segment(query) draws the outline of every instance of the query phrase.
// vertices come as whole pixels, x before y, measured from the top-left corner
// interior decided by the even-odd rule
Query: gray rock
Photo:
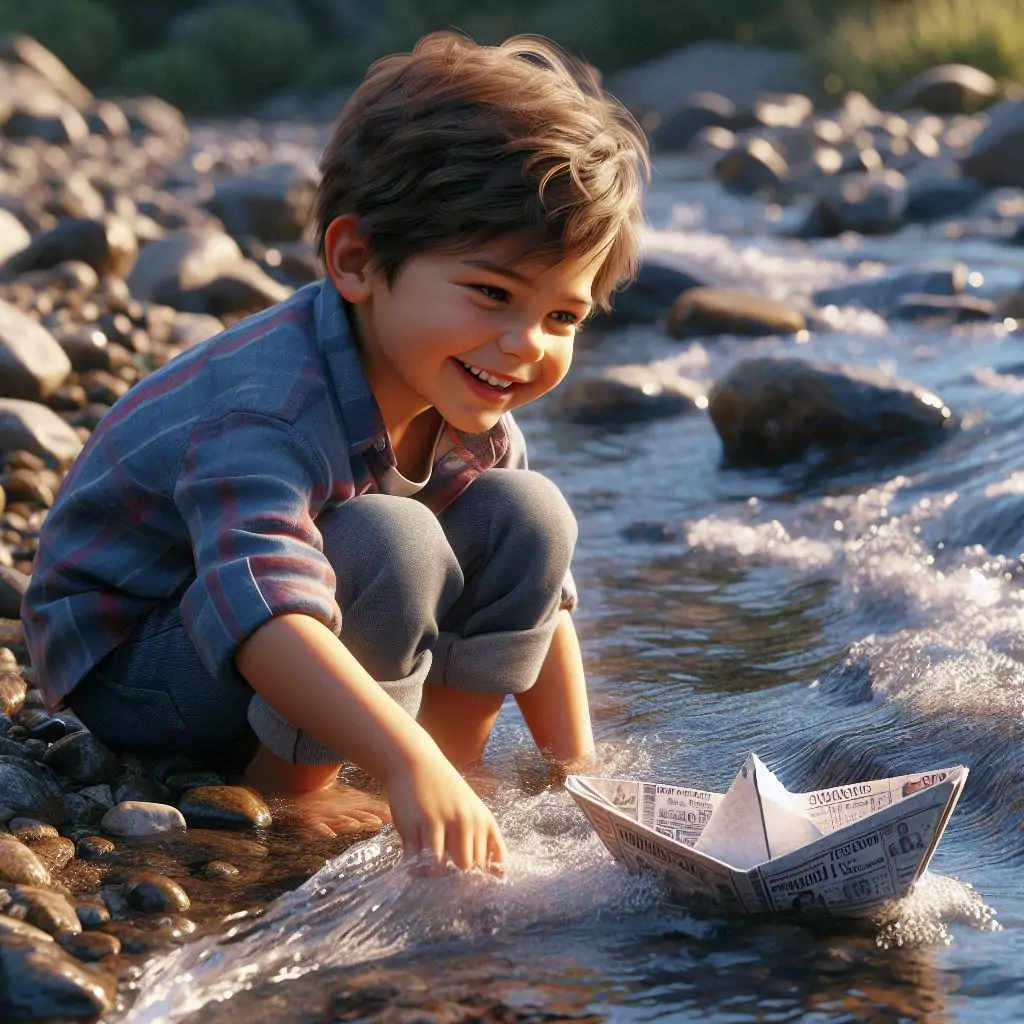
[[[161,240],[149,243],[140,250],[138,258],[127,280],[132,296],[143,301],[156,301],[157,292],[168,290],[178,292],[195,288],[216,278],[224,269],[236,266],[244,259],[237,243],[226,233],[210,228],[197,228],[171,232]]]
[[[105,204],[102,196],[87,177],[83,173],[73,171],[54,187],[46,210],[59,218],[75,218],[98,219],[105,214]]]
[[[62,805],[64,820],[79,828],[94,830],[99,829],[102,819],[108,808],[102,804],[90,799],[78,792],[69,792],[62,795]]]
[[[3,125],[4,136],[9,139],[36,139],[57,146],[83,142],[90,132],[84,118],[69,102],[54,93],[42,92],[24,92],[15,98],[9,115]]]
[[[102,784],[97,784],[84,787],[79,791],[81,795],[108,809],[112,807],[116,802],[114,799],[110,785]]]
[[[927,263],[914,267],[901,267],[876,277],[860,278],[815,292],[812,297],[817,306],[859,306],[884,315],[897,306],[907,295],[921,295],[952,296],[963,292],[967,284],[968,268],[963,263]]]
[[[796,234],[800,238],[832,237],[848,231],[869,235],[890,234],[903,224],[907,200],[907,185],[905,177],[896,170],[889,170],[844,176],[820,194]]]
[[[8,210],[0,208],[0,263],[4,262],[12,255],[28,246],[31,241],[31,235],[18,218]]]
[[[160,289],[155,294],[156,300],[181,311],[222,316],[257,312],[286,299],[292,294],[292,289],[274,280],[253,261],[243,260],[234,266],[223,268],[215,278],[189,289],[170,287]]]
[[[86,122],[92,134],[112,139],[122,137],[128,134],[130,130],[130,125],[124,110],[116,103],[110,100],[101,99],[94,102],[85,113]]]
[[[682,294],[669,312],[666,321],[667,330],[674,338],[690,338],[729,334],[756,336],[794,334],[806,328],[806,319],[799,311],[748,292],[736,289],[694,288]]]
[[[30,816],[59,824],[62,818],[61,806],[56,791],[40,776],[40,769],[23,760],[0,754],[0,821],[6,821],[19,816]]]
[[[934,67],[916,76],[896,91],[886,103],[886,109],[897,110],[912,108],[924,110],[938,114],[971,113],[988,105],[998,98],[999,92],[998,82],[989,74],[971,66],[960,64],[946,64]]]
[[[103,903],[91,901],[77,902],[75,910],[83,929],[94,929],[109,921],[111,916],[107,907]]]
[[[55,54],[33,38],[20,32],[6,34],[0,41],[0,60],[27,68],[52,90],[80,110],[93,102],[93,95],[72,73]]]
[[[687,99],[683,106],[666,117],[653,134],[652,143],[660,151],[685,150],[700,131],[710,126],[727,127],[735,114],[735,105],[727,98],[717,93],[703,91],[692,93]]]
[[[46,886],[50,884],[49,870],[34,852],[18,840],[11,836],[0,834],[0,881],[34,886]]]
[[[890,442],[933,443],[943,438],[958,421],[938,397],[917,386],[869,368],[785,358],[760,358],[742,361],[716,382],[709,395],[709,413],[722,442],[727,460],[739,464],[774,464],[797,459],[815,447],[853,450]]]
[[[127,118],[133,132],[156,135],[174,143],[183,144],[188,140],[188,127],[183,114],[172,105],[156,96],[148,95],[134,97],[120,100],[120,105]]]
[[[955,176],[918,175],[908,178],[906,207],[903,219],[909,223],[926,223],[957,216],[970,209],[986,192],[986,185],[974,179]]]
[[[170,795],[169,788],[156,780],[145,776],[131,776],[114,784],[113,793],[115,803],[134,802],[165,804]]]
[[[149,835],[186,829],[186,819],[179,810],[169,805],[136,801],[127,801],[115,805],[104,814],[101,824],[102,829],[109,834],[122,837]]]
[[[918,321],[940,321],[947,324],[990,320],[995,316],[996,305],[993,301],[969,294],[946,296],[910,294],[903,297],[890,313],[891,319]]]
[[[206,202],[206,208],[221,220],[229,234],[237,238],[252,236],[266,242],[300,240],[309,222],[315,199],[319,176],[313,163],[280,162],[260,166],[251,171],[219,182],[212,197]]]
[[[191,904],[187,893],[177,882],[165,876],[152,872],[142,872],[134,875],[124,884],[123,892],[128,904],[138,910],[148,913],[182,912],[188,910]]]
[[[611,367],[599,373],[571,381],[561,390],[561,408],[567,418],[575,422],[594,424],[625,424],[672,417],[695,411],[705,391],[702,385],[660,368],[636,365]]]
[[[37,321],[10,303],[0,300],[0,394],[5,398],[37,401],[49,395],[64,382],[71,370],[70,361],[51,334]]]
[[[224,324],[217,318],[209,314],[180,312],[176,316],[171,327],[169,338],[170,343],[181,348],[186,349],[205,341],[224,330]]]
[[[744,194],[765,191],[773,191],[790,178],[790,169],[785,159],[767,138],[751,138],[740,142],[715,165],[715,175],[728,190]]]
[[[116,850],[115,844],[111,840],[98,836],[87,836],[80,839],[76,846],[76,855],[79,859],[88,861],[103,860]]]
[[[989,124],[974,139],[966,156],[961,159],[960,164],[964,175],[978,180],[990,186],[1011,186],[1024,187],[1024,100],[1008,100],[993,107],[989,112]]]
[[[59,941],[62,948],[78,960],[87,963],[98,962],[110,956],[117,955],[121,950],[121,941],[114,935],[94,931],[62,936]]]
[[[53,411],[40,403],[16,399],[0,398],[0,453],[22,450],[49,458],[62,465],[69,465],[82,449],[82,442],[75,430]]]
[[[270,811],[264,801],[251,790],[235,786],[203,786],[188,791],[179,802],[179,808],[190,827],[233,828],[265,827],[273,823]]]
[[[89,786],[114,779],[120,769],[120,762],[116,756],[90,732],[80,731],[58,740],[50,746],[43,758],[44,764],[81,784]]]
[[[608,313],[598,312],[586,329],[597,331],[610,330],[638,323],[653,323],[665,316],[681,293],[704,284],[689,273],[659,262],[654,258],[647,258],[642,265],[636,279],[630,286],[612,297],[612,310]]]
[[[50,269],[63,262],[78,261],[90,266],[101,276],[111,275],[123,277],[130,271],[138,253],[138,242],[129,224],[121,218],[111,215],[100,219],[78,218],[72,217],[61,220],[54,228],[35,237],[28,247],[9,258],[1,270],[5,275],[20,275],[30,271]]]
[[[41,944],[19,937],[0,943],[0,1002],[14,1020],[86,1019],[94,1020],[112,1008],[115,986],[114,980],[86,969],[54,943]]]
[[[19,672],[14,670],[2,670],[0,674],[0,713],[13,718],[23,707],[27,690],[27,684]]]

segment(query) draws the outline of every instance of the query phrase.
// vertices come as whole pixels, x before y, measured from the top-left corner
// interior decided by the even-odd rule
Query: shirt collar
[[[390,450],[390,442],[382,416],[362,366],[356,342],[343,300],[329,277],[325,277],[315,302],[315,321],[319,344],[328,364],[331,380],[349,442],[349,454],[358,454],[372,448],[379,453]],[[490,430],[481,435],[464,434],[449,426],[451,435],[456,442],[455,450],[465,462],[476,463],[482,469],[489,468],[503,456],[509,445],[509,435],[503,416]]]

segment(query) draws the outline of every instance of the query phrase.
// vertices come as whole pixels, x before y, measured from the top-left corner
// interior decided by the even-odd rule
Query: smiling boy
[[[564,762],[586,757],[593,748],[582,661],[570,614],[576,600],[569,569],[576,523],[554,484],[526,468],[524,442],[510,412],[556,387],[569,368],[578,325],[636,271],[647,155],[641,130],[586,69],[538,38],[518,37],[492,48],[443,32],[423,38],[413,52],[376,62],[343,111],[324,155],[315,219],[327,278],[171,361],[119,401],[93,433],[44,525],[22,622],[48,706],[69,705],[98,737],[117,750],[178,751],[214,761],[245,754],[247,779],[266,792],[286,794],[325,832],[360,831],[393,819],[407,849],[499,871],[507,853],[492,815],[457,770],[479,759],[506,694],[514,694],[537,746]],[[359,764],[384,785],[389,807],[335,781],[342,761]]]

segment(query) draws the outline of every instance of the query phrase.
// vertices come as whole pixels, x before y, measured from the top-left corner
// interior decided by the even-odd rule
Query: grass
[[[861,9],[839,15],[830,25],[812,17],[805,19],[810,60],[832,91],[855,89],[881,99],[920,72],[943,63],[964,63],[985,71],[997,78],[1024,82],[1024,0],[872,0]],[[808,0],[791,0],[791,9],[805,6],[812,16]]]

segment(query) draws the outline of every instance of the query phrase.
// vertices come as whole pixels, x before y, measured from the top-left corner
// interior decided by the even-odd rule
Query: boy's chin
[[[493,412],[479,413],[468,415],[464,412],[460,413],[452,411],[451,415],[446,415],[444,409],[438,409],[444,420],[461,433],[470,434],[483,434],[492,429],[498,422],[501,415],[505,410],[497,410]]]

